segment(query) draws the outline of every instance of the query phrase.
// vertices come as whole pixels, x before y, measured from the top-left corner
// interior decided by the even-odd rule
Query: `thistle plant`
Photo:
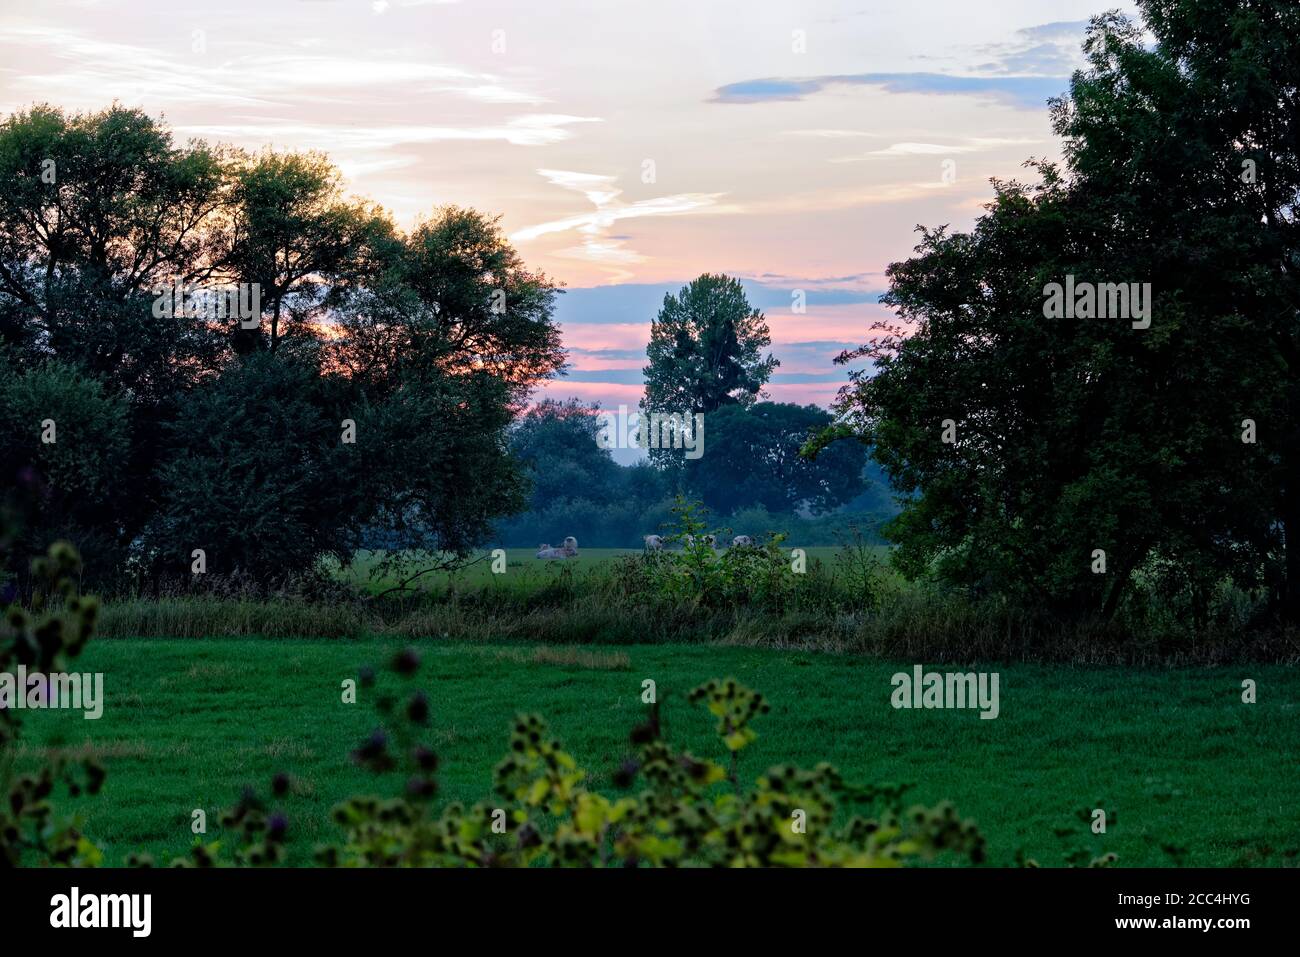
[[[44,865],[93,866],[100,862],[102,852],[82,834],[79,817],[57,815],[51,800],[60,789],[72,797],[99,792],[106,776],[103,766],[92,756],[76,762],[56,753],[42,762],[35,772],[18,775],[13,768],[22,724],[15,709],[0,709],[0,866]],[[93,633],[99,606],[95,598],[78,594],[77,584],[82,562],[76,549],[68,542],[57,542],[32,563],[33,596],[30,610],[13,603],[4,611],[0,626],[0,673],[20,666],[45,675],[66,670],[69,661],[79,655]]]

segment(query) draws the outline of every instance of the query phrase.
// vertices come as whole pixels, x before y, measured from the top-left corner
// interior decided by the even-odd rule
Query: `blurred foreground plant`
[[[97,794],[106,776],[102,765],[92,756],[76,762],[56,753],[41,763],[37,772],[15,776],[13,767],[21,726],[17,711],[0,706],[0,817],[0,867],[33,864],[93,866],[100,862],[102,852],[81,833],[79,818],[57,816],[49,799],[61,783],[72,798],[84,793]],[[76,584],[82,565],[78,551],[68,542],[55,542],[45,556],[32,561],[33,598],[31,611],[12,603],[0,623],[0,672],[10,671],[20,665],[43,676],[65,671],[69,661],[79,655],[93,632],[99,606],[96,598],[78,595]],[[14,693],[26,695],[28,689],[18,686]]]

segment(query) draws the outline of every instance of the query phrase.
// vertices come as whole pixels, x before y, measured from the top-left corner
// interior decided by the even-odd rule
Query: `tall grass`
[[[106,602],[102,608],[98,632],[103,637],[161,637],[184,638],[258,636],[289,638],[304,637],[342,638],[357,637],[371,630],[374,619],[361,604],[318,604],[284,599],[240,599],[200,596],[152,599],[130,599]]]
[[[104,605],[98,632],[105,637],[204,638],[208,637],[329,638],[391,637],[414,640],[553,645],[703,643],[860,653],[882,658],[933,663],[981,661],[1049,661],[1085,664],[1216,664],[1238,660],[1300,663],[1300,632],[1243,626],[1238,614],[1224,614],[1199,630],[1181,627],[1175,611],[1147,602],[1113,621],[1061,621],[995,600],[976,601],[930,583],[906,583],[886,571],[848,562],[812,561],[776,605],[736,600],[721,605],[655,591],[635,559],[608,562],[575,575],[566,567],[553,574],[466,582],[453,580],[425,591],[379,599],[358,593],[322,601],[286,596],[263,598],[194,595],[112,601]]]

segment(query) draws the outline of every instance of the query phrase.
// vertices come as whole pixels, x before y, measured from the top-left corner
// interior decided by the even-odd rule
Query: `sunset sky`
[[[119,2],[108,0],[0,0],[0,113],[44,101],[75,109],[100,109],[115,99],[165,117],[178,135],[245,146],[324,150],[358,193],[382,202],[404,226],[439,204],[457,203],[496,213],[525,260],[568,286],[558,311],[573,368],[547,392],[588,398],[609,407],[638,399],[648,327],[664,293],[706,270],[748,279],[752,301],[767,313],[780,366],[768,390],[775,400],[826,403],[846,377],[830,360],[840,349],[859,343],[879,307],[885,266],[910,252],[915,224],[967,226],[990,196],[989,177],[1016,177],[1026,157],[1058,155],[1044,100],[1066,88],[1088,17],[1115,0],[911,0],[904,2],[741,0],[511,0],[271,0]],[[806,314],[791,311],[793,289],[807,293]]]

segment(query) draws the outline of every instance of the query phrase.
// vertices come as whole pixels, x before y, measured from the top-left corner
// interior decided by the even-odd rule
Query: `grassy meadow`
[[[708,678],[733,676],[766,695],[773,710],[755,722],[760,739],[743,755],[741,775],[750,779],[774,763],[830,761],[855,783],[913,782],[909,799],[928,804],[951,798],[961,814],[975,818],[989,839],[989,864],[1010,865],[1018,848],[1047,866],[1060,864],[1064,849],[1083,843],[1097,853],[1116,852],[1121,866],[1173,864],[1165,847],[1184,848],[1187,866],[1300,865],[1300,682],[1291,668],[1276,665],[1185,669],[1077,668],[1028,664],[992,666],[1001,673],[1001,716],[981,721],[975,711],[898,711],[889,706],[890,675],[915,663],[767,648],[633,644],[620,647],[415,641],[425,660],[419,681],[430,697],[442,799],[472,802],[491,797],[491,769],[506,751],[508,721],[520,710],[541,713],[599,790],[611,793],[610,773],[629,752],[627,730],[641,717],[640,682],[653,677],[665,706],[668,737],[702,755],[720,757],[710,715],[685,703],[685,693]],[[357,705],[341,703],[340,683],[366,664],[379,665],[402,644],[388,640],[126,639],[93,641],[77,668],[105,673],[106,705],[102,719],[87,722],[76,712],[28,712],[16,762],[21,771],[54,749],[100,756],[109,773],[102,797],[70,802],[114,866],[137,848],[166,861],[189,845],[191,811],[207,810],[210,841],[220,835],[219,810],[233,804],[245,784],[263,790],[277,771],[291,774],[294,789],[278,806],[289,816],[292,863],[309,864],[312,844],[335,833],[327,817],[332,804],[352,793],[396,794],[403,783],[393,775],[378,779],[351,764],[347,755],[377,723],[363,688]],[[1075,812],[1105,807],[1111,820],[1105,836],[1088,835]],[[1258,681],[1259,703],[1241,704],[1242,678]],[[402,679],[384,674],[378,689]]]

